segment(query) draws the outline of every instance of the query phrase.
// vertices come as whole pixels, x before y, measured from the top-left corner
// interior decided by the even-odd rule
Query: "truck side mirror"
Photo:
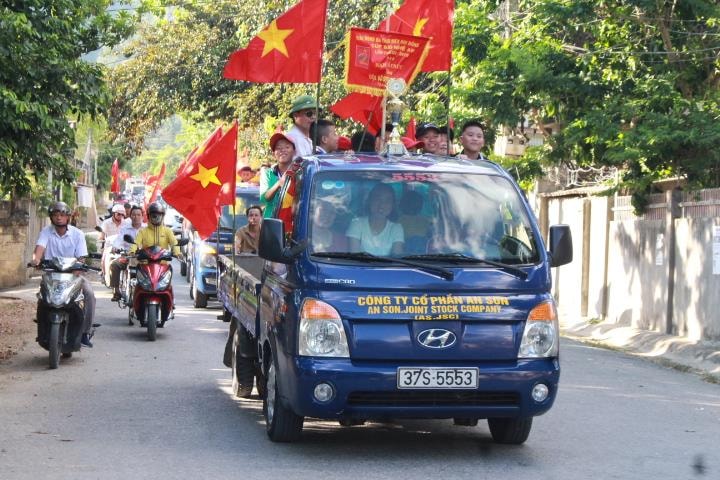
[[[286,264],[292,263],[295,259],[306,247],[307,243],[303,241],[291,248],[286,248],[284,240],[284,226],[282,220],[273,218],[267,218],[262,221],[258,246],[258,255],[265,260]]]
[[[550,267],[558,267],[570,263],[573,258],[573,252],[572,237],[569,225],[554,225],[550,227],[549,236],[549,241],[550,247],[549,254],[551,258],[550,263]]]

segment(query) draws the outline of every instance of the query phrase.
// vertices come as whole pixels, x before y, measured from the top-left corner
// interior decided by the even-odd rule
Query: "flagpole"
[[[451,88],[452,84],[451,67],[448,71],[448,76],[447,81],[448,83],[446,101],[446,110],[447,114],[446,129],[446,135],[448,138],[446,152],[446,156],[449,156],[452,142],[450,132],[451,129],[450,124],[451,114],[450,110],[451,100]]]
[[[320,118],[320,106],[319,108],[321,91],[322,75],[324,64],[324,53],[326,46],[326,39],[325,34],[326,30],[327,18],[328,2],[326,4],[323,21],[323,46],[320,53],[321,57],[319,75],[316,93],[316,103],[315,126],[314,138],[312,139],[314,148],[317,148],[318,138],[318,122]]]

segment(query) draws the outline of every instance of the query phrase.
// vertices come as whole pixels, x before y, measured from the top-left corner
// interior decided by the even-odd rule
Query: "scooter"
[[[130,278],[128,283],[129,297],[131,304],[129,310],[129,323],[136,319],[142,327],[147,329],[147,339],[155,342],[157,334],[157,328],[164,328],[165,323],[173,317],[174,299],[172,288],[172,270],[170,264],[172,253],[155,245],[138,251],[135,256],[138,262],[135,278]],[[125,235],[124,240],[129,243],[134,243],[133,237]]]
[[[83,327],[85,306],[81,277],[76,272],[96,271],[100,270],[86,265],[73,257],[57,257],[50,260],[44,260],[36,267],[30,263],[26,266],[42,269],[43,274],[38,295],[37,312],[37,324],[38,334],[36,339],[40,346],[49,351],[49,369],[58,369],[60,357],[68,358],[81,349],[81,339]],[[99,325],[95,324],[89,334],[90,338],[94,333],[94,328]]]

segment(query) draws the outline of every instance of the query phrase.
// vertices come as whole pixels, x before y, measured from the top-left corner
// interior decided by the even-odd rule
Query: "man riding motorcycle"
[[[43,259],[49,260],[55,257],[76,257],[81,263],[88,254],[85,237],[82,231],[69,224],[71,210],[68,205],[63,202],[55,202],[48,207],[48,214],[52,224],[41,230],[33,253],[32,265],[38,266]],[[94,319],[96,299],[90,283],[86,278],[82,277],[82,291],[85,298],[85,308],[81,344],[92,349],[93,345],[90,340],[90,334]]]
[[[131,223],[123,226],[113,242],[112,248],[115,253],[122,251],[129,251],[132,246],[123,239],[126,234],[135,239],[140,229],[144,227],[143,221],[143,211],[141,207],[135,205],[130,208],[130,217]],[[119,258],[113,261],[110,265],[110,286],[113,290],[113,296],[111,301],[117,301],[121,298],[119,287],[120,272],[127,267],[127,262]]]

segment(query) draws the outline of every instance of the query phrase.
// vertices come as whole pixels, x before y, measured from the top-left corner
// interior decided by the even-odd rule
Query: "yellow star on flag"
[[[218,166],[209,169],[205,168],[201,163],[198,163],[198,173],[189,177],[192,179],[200,182],[202,187],[205,188],[211,183],[219,185],[223,185],[222,184],[217,177],[216,173],[218,169]]]
[[[276,20],[273,20],[268,27],[257,35],[264,43],[263,51],[261,55],[261,58],[265,56],[274,50],[278,50],[282,54],[287,57],[289,57],[285,43],[285,39],[294,32],[294,29],[290,29],[282,30],[277,28]]]
[[[419,18],[413,29],[413,31],[412,35],[415,36],[421,36],[423,28],[428,21],[430,19],[426,18]]]

